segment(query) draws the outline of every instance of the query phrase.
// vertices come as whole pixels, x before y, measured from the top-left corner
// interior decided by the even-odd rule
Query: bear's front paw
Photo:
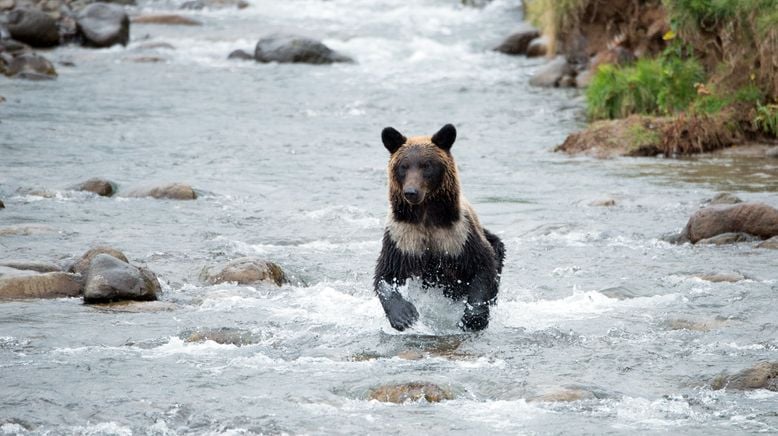
[[[489,320],[489,309],[488,305],[484,304],[476,306],[472,306],[468,304],[466,307],[463,317],[459,325],[464,331],[479,331],[484,329],[488,326]]]
[[[418,319],[419,315],[417,310],[413,304],[401,298],[393,298],[388,304],[386,308],[386,314],[391,326],[398,331],[402,331],[414,324]]]

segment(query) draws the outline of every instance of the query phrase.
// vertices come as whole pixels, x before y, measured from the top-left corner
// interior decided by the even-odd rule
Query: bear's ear
[[[456,138],[456,130],[454,126],[450,124],[445,124],[439,131],[433,135],[431,139],[432,143],[436,145],[445,151],[449,151],[453,144]]]
[[[387,127],[383,129],[381,136],[383,143],[387,150],[392,154],[396,151],[406,142],[406,138],[398,131],[391,127]]]

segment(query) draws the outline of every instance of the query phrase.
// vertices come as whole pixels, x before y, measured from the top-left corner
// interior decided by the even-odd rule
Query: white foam
[[[68,433],[73,435],[84,436],[132,436],[132,432],[131,428],[119,424],[115,422],[104,422],[106,423],[90,424],[92,425],[72,427]]]
[[[178,354],[203,355],[211,355],[223,353],[225,351],[235,350],[239,348],[232,344],[220,344],[210,340],[192,343],[186,342],[182,339],[178,337],[171,337],[167,343],[149,350],[143,350],[143,357],[148,358],[152,358],[168,356]]]

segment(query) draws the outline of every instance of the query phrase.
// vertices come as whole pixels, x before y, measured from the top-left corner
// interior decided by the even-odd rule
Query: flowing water
[[[44,54],[61,65],[55,82],[0,81],[0,134],[0,225],[36,224],[34,234],[0,237],[0,258],[64,261],[96,244],[109,244],[158,273],[170,311],[122,312],[86,306],[78,299],[0,302],[0,433],[67,434],[462,434],[483,431],[500,434],[674,432],[696,434],[778,431],[778,392],[711,390],[708,382],[721,371],[735,372],[764,360],[778,361],[778,323],[774,303],[778,289],[777,254],[749,243],[726,246],[671,245],[661,237],[680,230],[703,200],[724,189],[778,207],[777,165],[725,157],[686,160],[570,158],[550,151],[583,122],[578,92],[529,88],[528,78],[544,61],[500,55],[489,50],[521,20],[519,0],[496,0],[482,9],[463,7],[455,0],[253,0],[249,8],[182,12],[205,23],[198,27],[133,25],[129,47],[96,50],[65,46]],[[379,140],[382,127],[390,125],[409,135],[430,134],[451,121],[460,134],[454,149],[464,190],[486,227],[502,237],[508,250],[498,303],[487,331],[464,335],[455,326],[463,308],[412,285],[406,290],[423,314],[417,327],[401,334],[391,329],[370,286],[386,213],[386,151]],[[260,64],[225,59],[231,49],[250,49],[261,35],[277,30],[308,33],[358,61],[330,66]],[[198,278],[201,268],[248,254],[276,261],[293,277],[292,285],[205,285]],[[456,399],[439,403],[388,404],[368,400],[370,389],[384,383],[434,382],[452,391]],[[190,202],[120,197],[133,188],[177,181],[191,183],[201,196]],[[232,328],[251,338],[242,345],[184,341],[193,330]],[[105,198],[66,189],[92,176],[105,176],[121,184],[119,197]],[[711,283],[695,275],[736,271],[747,278],[735,283]],[[536,401],[572,390],[583,394],[577,402]],[[174,9],[175,3],[148,3],[139,10]],[[593,207],[590,202],[610,198],[614,207]],[[158,56],[163,62],[135,62],[141,57]],[[176,48],[142,48],[160,41]]]

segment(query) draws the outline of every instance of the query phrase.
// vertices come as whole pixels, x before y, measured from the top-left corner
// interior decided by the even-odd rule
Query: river
[[[584,123],[578,91],[530,88],[528,79],[545,61],[506,56],[490,51],[522,19],[518,0],[497,0],[480,9],[461,6],[457,0],[251,0],[248,8],[180,12],[204,23],[196,27],[133,24],[128,47],[92,50],[68,45],[43,54],[58,64],[59,79],[47,83],[0,79],[0,171],[1,225],[40,224],[44,230],[31,235],[0,237],[0,257],[64,262],[97,244],[113,245],[158,274],[170,311],[131,313],[95,308],[74,299],[0,302],[0,434],[269,434],[619,434],[650,433],[715,434],[778,432],[778,392],[711,390],[708,382],[721,371],[734,372],[764,360],[778,361],[778,320],[775,305],[778,277],[775,252],[746,243],[727,246],[672,245],[662,237],[680,230],[703,201],[724,190],[778,207],[776,166],[726,157],[679,160],[569,157],[550,151]],[[462,307],[410,286],[422,316],[418,326],[401,334],[391,329],[370,286],[386,215],[386,151],[380,141],[381,128],[391,125],[407,135],[432,134],[447,122],[456,125],[459,135],[453,149],[465,192],[486,227],[504,239],[507,253],[500,293],[488,330],[465,335],[455,327]],[[328,66],[265,64],[225,59],[232,49],[251,49],[261,34],[288,30],[314,36],[358,62]],[[294,278],[291,285],[205,285],[198,278],[201,268],[248,254],[276,261]],[[370,389],[385,383],[432,382],[451,389],[456,399],[439,403],[388,404],[367,400]],[[121,197],[124,191],[166,182],[189,182],[201,195],[189,202]],[[237,329],[254,338],[243,346],[182,340],[194,329]],[[94,175],[119,182],[119,195],[108,199],[66,189]],[[716,283],[697,278],[701,273],[741,273],[746,280]],[[577,402],[536,401],[571,389],[584,394]],[[137,8],[148,12],[174,9],[175,2],[155,2]],[[613,207],[590,206],[590,202],[614,198]],[[136,62],[140,56],[158,56],[162,62]],[[176,48],[142,48],[158,41]]]

